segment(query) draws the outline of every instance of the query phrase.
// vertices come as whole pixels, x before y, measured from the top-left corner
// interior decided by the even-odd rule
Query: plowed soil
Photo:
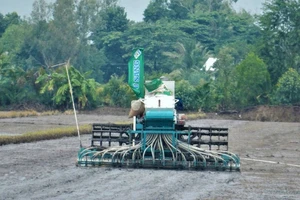
[[[0,146],[0,199],[6,200],[11,199],[97,199],[105,200],[116,199],[159,200],[180,199],[252,199],[300,199],[300,123],[246,121],[238,120],[205,119],[201,120],[188,121],[188,125],[229,127],[229,150],[241,156],[241,172],[193,171],[149,169],[111,168],[102,167],[98,168],[83,168],[75,166],[79,145],[79,141],[77,137],[66,138],[23,144]],[[59,115],[55,116],[47,116],[7,119],[0,119],[0,134],[20,134],[31,131],[74,125],[74,117],[70,115]],[[128,121],[126,114],[112,115],[89,113],[78,115],[79,124],[90,124],[96,122],[105,122]],[[88,134],[81,137],[83,145],[88,146],[90,141]]]

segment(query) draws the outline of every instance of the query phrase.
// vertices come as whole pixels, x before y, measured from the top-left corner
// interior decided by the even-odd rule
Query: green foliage
[[[124,42],[124,33],[129,27],[129,20],[127,19],[127,15],[123,7],[118,6],[115,2],[111,2],[113,3],[104,6],[94,18],[94,23],[91,28],[92,33],[90,37],[93,41],[98,50],[104,53],[105,57],[102,65],[103,77],[105,82],[107,82],[113,74],[120,76],[124,75],[127,71],[127,61],[123,57],[126,53],[122,47],[122,42]]]
[[[199,85],[196,88],[196,98],[199,102],[199,108],[204,111],[214,111],[220,109],[217,107],[220,100],[218,99],[219,97],[216,90],[215,84],[212,79],[211,81],[201,81]]]
[[[182,73],[183,73],[182,71],[184,70],[177,69],[175,70],[174,70],[166,76],[169,78],[167,79],[171,80],[176,81],[176,82],[182,80],[183,78]],[[160,76],[155,76],[158,77]]]
[[[164,0],[152,0],[144,12],[144,22],[155,22],[162,19],[166,18],[174,20],[181,20],[189,18],[189,16],[197,13],[201,13],[208,12],[206,13],[214,12],[218,12],[231,10],[231,5],[232,1],[214,0],[206,1],[208,0],[168,0],[170,1]]]
[[[215,81],[211,84],[214,85],[215,99],[218,109],[223,110],[231,109],[236,106],[233,98],[235,98],[236,93],[235,89],[235,85],[233,73],[234,70],[237,62],[234,57],[237,53],[235,48],[225,46],[221,49],[220,50],[218,56],[217,54],[218,59],[215,64],[214,67],[216,69],[214,73],[215,77]]]
[[[187,81],[186,80],[182,80],[177,82],[176,81],[175,92],[176,98],[180,98],[181,99],[183,103],[184,109],[189,110],[195,110],[199,109],[199,104],[198,99],[194,98],[196,97],[196,91],[194,87]]]
[[[185,41],[182,43],[176,43],[174,46],[173,52],[163,52],[163,54],[170,58],[175,60],[174,71],[170,74],[171,78],[173,76],[172,80],[179,80],[183,79],[188,80],[190,84],[194,85],[198,85],[201,80],[205,80],[210,79],[204,69],[204,65],[206,61],[209,57],[211,53],[202,45],[198,42],[192,41]]]
[[[125,81],[124,82],[125,78],[124,76],[120,77],[113,75],[115,76],[112,76],[108,83],[104,85],[103,90],[100,94],[99,94],[104,104],[111,106],[124,107],[130,107],[131,100],[135,99],[135,95],[129,86]]]
[[[111,32],[103,34],[102,34],[101,38],[99,35],[100,40],[96,39],[97,47],[104,55],[102,61],[104,61],[101,68],[101,71],[103,71],[103,78],[104,82],[107,82],[110,78],[112,74],[117,74],[115,75],[121,76],[127,73],[127,61],[126,63],[122,56],[125,52],[121,47],[122,47],[121,41],[122,43],[122,33],[120,32]]]
[[[117,31],[122,32],[128,29],[129,20],[127,19],[127,15],[125,11],[125,8],[118,6],[110,6],[103,11],[100,16],[101,18],[102,26],[104,31],[109,32]]]
[[[130,53],[134,47],[143,47],[146,55],[145,60],[145,72],[157,71],[161,71],[163,73],[168,73],[176,68],[176,60],[172,58],[171,60],[164,52],[173,52],[173,47],[174,49],[176,43],[181,41],[183,39],[189,36],[182,31],[177,29],[173,22],[169,23],[166,21],[159,21],[156,23],[138,23],[132,26],[128,31],[124,33],[124,37],[122,39],[122,47],[125,52]],[[126,54],[125,56],[129,58],[130,54]]]
[[[18,67],[11,66],[7,68],[2,68],[0,74],[1,77],[0,82],[1,100],[1,104],[3,105],[19,103],[23,100],[25,99],[26,92],[24,87],[26,82],[25,75],[25,73],[22,68]]]
[[[31,18],[22,20],[16,13],[4,15],[0,14],[0,75],[1,105],[8,105],[25,101],[41,102],[46,105],[65,109],[71,106],[66,76],[63,68],[53,69],[55,65],[71,60],[71,65],[75,67],[70,69],[76,104],[78,108],[95,107],[100,104],[127,107],[133,98],[131,90],[124,81],[127,73],[127,65],[132,49],[139,47],[144,48],[145,56],[145,75],[150,79],[163,76],[176,81],[178,95],[182,98],[187,109],[219,110],[234,109],[250,105],[267,104],[272,88],[277,103],[292,101],[293,105],[295,100],[283,100],[279,98],[279,89],[274,90],[269,84],[269,75],[273,86],[288,68],[298,69],[300,62],[299,31],[300,23],[299,1],[269,0],[264,7],[264,12],[257,23],[254,16],[244,11],[236,13],[230,5],[237,0],[153,0],[144,12],[144,22],[128,21],[126,11],[118,5],[118,0],[57,0],[52,4],[42,0],[35,0]],[[203,65],[210,56],[218,59],[214,66],[215,71],[205,71]],[[262,62],[255,54],[260,55]],[[41,91],[44,95],[37,95]],[[102,83],[101,88],[97,82]]]
[[[28,77],[30,73],[29,71],[26,71],[20,67],[13,65],[10,63],[10,59],[7,53],[3,53],[5,54],[0,54],[0,94],[1,92],[0,101],[0,106],[5,106],[7,105],[21,103],[25,101],[29,101],[33,100],[32,97],[32,93],[33,93],[30,82]]]
[[[253,53],[249,53],[247,57],[236,67],[235,72],[235,79],[236,83],[235,94],[237,96],[236,101],[240,106],[247,106],[268,103],[269,99],[268,95],[270,91],[270,76],[267,67],[263,61],[257,56]]]
[[[40,75],[36,81],[36,83],[41,85],[40,93],[48,95],[52,93],[53,97],[52,99],[56,105],[61,106],[61,108],[68,109],[71,104],[71,96],[69,92],[70,91],[66,69],[65,67],[61,67],[49,74],[44,72]],[[86,78],[89,73],[82,74],[77,70],[73,66],[68,69],[73,92],[74,100],[78,108],[82,109],[86,107],[92,107],[96,105],[97,95],[96,97],[96,92],[98,84],[94,79],[90,79]]]
[[[202,69],[206,61],[209,57],[210,55],[210,51],[198,42],[193,41],[189,40],[190,41],[178,42],[174,44],[174,48],[169,50],[173,50],[173,52],[163,52],[163,55],[165,55],[171,59],[176,59],[175,67],[173,68],[180,68],[186,70],[190,69],[197,70]]]
[[[31,67],[37,67],[44,66],[45,68],[49,68],[56,64],[66,62],[69,58],[73,61],[79,50],[78,51],[79,46],[77,25],[75,13],[74,14],[75,6],[75,2],[72,0],[57,0],[52,7],[44,2],[45,5],[41,5],[34,9],[38,9],[33,11],[34,15],[33,24],[31,24],[32,28],[32,32],[25,41],[23,46],[22,53],[23,54],[29,57],[28,61]],[[45,14],[43,9],[39,9],[41,6],[49,7],[49,12],[51,11],[52,15],[52,19],[48,21],[41,17],[36,17]]]
[[[154,0],[153,2],[152,0],[144,11],[144,21],[147,22],[155,22],[161,19],[168,17],[169,9],[168,11],[167,2],[166,0]]]
[[[259,21],[263,36],[262,41],[262,46],[261,55],[268,65],[269,70],[271,74],[272,83],[275,85],[277,82],[279,77],[289,69],[287,68],[291,68],[298,69],[300,62],[299,56],[300,48],[300,5],[300,1],[288,0],[290,1],[275,0],[265,2],[263,9],[263,14],[260,16]]]
[[[30,35],[31,27],[26,23],[21,23],[23,24],[16,25],[12,25],[8,27],[0,39],[0,52],[6,52],[9,56],[9,62],[14,65],[24,66],[22,68],[26,70],[26,67],[24,65],[24,62],[22,62],[23,58],[21,58],[22,54],[22,50],[24,43],[24,42],[28,36],[29,33]]]
[[[20,17],[16,12],[11,12],[13,13],[9,13],[5,15],[5,16],[0,13],[0,37],[1,39],[2,35],[10,25],[18,25],[22,21]]]
[[[185,24],[180,25],[181,28],[194,36],[199,42],[210,50],[214,50],[216,51],[226,45],[233,43],[237,41],[245,41],[245,44],[248,45],[254,44],[257,39],[260,35],[260,29],[255,25],[255,21],[253,16],[248,13],[244,12],[238,13],[235,12],[227,6],[222,9],[218,11],[204,12],[196,12],[192,14],[189,20],[185,20]]]
[[[284,104],[299,105],[300,101],[300,77],[299,73],[295,70],[291,68],[289,68],[289,70],[282,75],[279,79],[277,85],[276,83],[276,88],[273,96],[273,100],[278,104]]]
[[[92,46],[83,46],[79,49],[79,53],[75,59],[74,63],[76,63],[76,65],[80,72],[87,72],[87,71],[91,72],[89,77],[94,79],[98,82],[101,83],[104,81],[103,78],[105,71],[104,73],[103,67],[107,61],[107,59],[103,51],[99,51],[96,47]]]

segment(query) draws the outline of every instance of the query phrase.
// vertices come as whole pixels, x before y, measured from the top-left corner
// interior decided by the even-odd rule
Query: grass
[[[0,146],[10,144],[15,144],[35,142],[37,141],[53,139],[58,139],[63,137],[67,137],[76,136],[78,135],[77,129],[74,127],[67,127],[63,128],[58,128],[39,131],[26,133],[21,135],[11,135],[13,136],[5,135],[0,136]],[[34,116],[47,116],[61,114],[68,115],[72,115],[74,114],[73,110],[68,110],[62,113],[63,112],[55,111],[47,111],[40,113],[36,111],[30,110],[26,111],[0,111],[0,119],[9,118],[27,117]],[[80,127],[80,134],[91,134],[91,125],[85,125]],[[115,124],[128,124],[128,122],[118,122]]]
[[[27,117],[34,116],[47,116],[61,114],[70,115],[74,113],[73,110],[68,110],[62,113],[62,112],[56,110],[50,111],[39,112],[32,110],[29,110],[25,111],[0,111],[0,119],[9,118]]]
[[[78,136],[77,129],[74,127],[66,127],[64,128],[58,128],[39,131],[26,133],[21,135],[14,135],[10,136],[8,135],[0,136],[0,146],[10,144],[14,144],[27,143],[45,140],[54,139],[58,139],[64,137]],[[28,116],[47,116],[51,115],[62,114],[58,111],[48,111],[40,113],[32,110],[27,111],[0,111],[0,119],[3,118],[30,117]],[[205,113],[198,112],[196,113],[190,113],[186,114],[188,120],[200,119],[206,117]],[[91,134],[91,125],[85,125],[80,127],[80,134]],[[73,114],[73,111],[69,110],[62,113],[67,115]],[[122,124],[124,125],[129,123],[127,122],[116,122],[116,124]]]
[[[0,114],[0,119],[7,118],[13,118],[22,117],[37,116],[39,115],[38,112],[31,110],[27,110],[29,111],[1,111]]]
[[[189,120],[202,119],[206,117],[206,114],[202,112],[199,112],[195,113],[190,113],[186,114],[187,118],[187,120]]]
[[[78,134],[77,129],[73,127],[67,127],[65,128],[59,128],[46,130],[34,132],[31,132],[20,135],[7,136],[0,136],[0,146],[10,144],[14,144],[27,143],[39,141],[43,140],[56,139],[60,138],[65,137],[77,136]],[[91,126],[89,125],[85,125],[80,127],[80,134],[90,134],[91,132]]]

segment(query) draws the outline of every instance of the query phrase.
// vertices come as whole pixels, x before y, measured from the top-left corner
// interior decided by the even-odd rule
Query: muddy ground
[[[139,199],[143,200],[174,199],[274,199],[300,199],[300,123],[246,121],[238,120],[204,119],[200,120],[189,121],[188,124],[206,126],[228,127],[230,131],[229,138],[229,150],[238,154],[241,158],[241,172],[191,171],[149,169],[105,168],[81,168],[75,166],[79,144],[78,137],[67,138],[23,144],[0,146],[0,199],[6,200],[11,199],[99,199],[103,200],[118,199]],[[59,115],[55,116],[47,116],[7,119],[0,119],[0,134],[20,134],[30,131],[74,125],[74,117],[70,115]],[[105,122],[128,121],[126,115],[104,115],[92,113],[78,115],[79,124],[89,124],[95,122]],[[89,136],[85,134],[82,138],[83,145],[89,145]],[[275,161],[269,163],[260,161],[246,160],[247,159],[254,159],[266,161]]]

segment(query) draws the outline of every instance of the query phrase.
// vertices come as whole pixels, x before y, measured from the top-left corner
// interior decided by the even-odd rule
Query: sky
[[[0,13],[4,14],[4,15],[11,12],[16,12],[22,17],[29,17],[32,9],[32,5],[34,1],[35,0],[0,0]],[[143,12],[147,6],[149,4],[150,0],[119,0],[121,6],[125,7],[125,9],[127,13],[127,17],[131,20],[138,21],[142,21],[143,19]],[[262,2],[266,1],[264,0],[238,0],[237,4],[234,5],[234,8],[239,11],[239,10],[244,9],[248,11],[253,14],[256,13],[260,13],[260,9],[262,6]],[[48,2],[53,2],[56,0],[45,0]]]

